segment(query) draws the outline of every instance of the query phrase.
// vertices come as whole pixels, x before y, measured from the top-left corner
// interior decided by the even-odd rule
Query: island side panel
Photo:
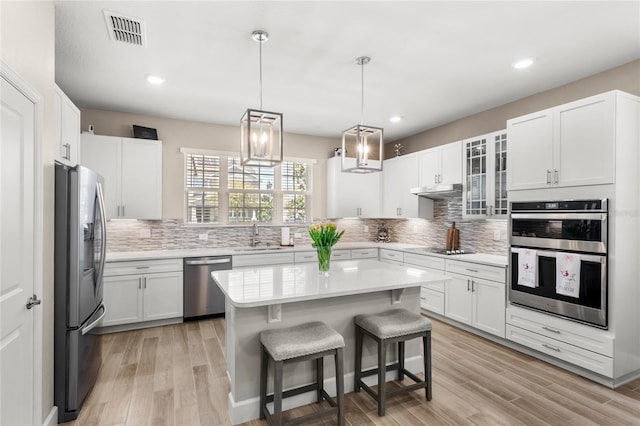
[[[227,357],[228,369],[231,381],[231,394],[236,404],[259,397],[259,380],[260,356],[259,333],[264,330],[293,326],[312,321],[323,321],[344,336],[346,346],[344,350],[345,392],[351,392],[353,388],[353,380],[355,345],[354,317],[359,314],[371,314],[397,308],[403,308],[416,313],[420,313],[420,286],[405,288],[399,303],[392,305],[392,294],[391,290],[354,295],[282,304],[282,321],[267,323],[268,307],[236,308],[228,306],[227,327]],[[312,362],[304,362],[291,365],[285,369],[284,389],[312,382],[313,378]],[[363,368],[370,368],[377,364],[377,352],[374,342],[366,338],[363,353]],[[406,343],[406,359],[419,357],[420,340],[416,339]],[[335,378],[333,363],[327,358],[325,362],[325,378]],[[388,351],[388,363],[394,362],[397,352],[390,347]],[[416,372],[422,371],[421,367]]]

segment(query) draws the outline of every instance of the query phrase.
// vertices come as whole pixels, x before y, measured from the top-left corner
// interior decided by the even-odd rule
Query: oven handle
[[[579,254],[581,259],[585,261],[590,262],[605,264],[606,262],[606,255],[597,255]],[[565,253],[562,251],[558,251],[538,250],[534,248],[526,248],[527,249],[536,250],[536,255],[539,257],[544,257],[555,258],[558,253]],[[524,250],[525,248],[511,246],[511,253],[519,253],[520,250]]]
[[[511,220],[524,219],[532,219],[543,220],[547,219],[556,220],[597,220],[606,222],[607,217],[607,213],[580,213],[565,212],[561,213],[511,213]]]

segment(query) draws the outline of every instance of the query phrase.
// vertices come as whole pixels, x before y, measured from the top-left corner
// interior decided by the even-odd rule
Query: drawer
[[[420,304],[421,308],[439,314],[444,315],[445,297],[444,293],[442,292],[432,290],[423,286],[421,289],[420,299]]]
[[[506,338],[509,340],[556,358],[583,368],[597,373],[606,377],[613,378],[613,358],[607,357],[603,355],[550,338],[524,329],[507,324],[506,331]]]
[[[183,270],[183,258],[174,258],[172,259],[161,259],[145,260],[127,261],[107,262],[105,265],[105,276],[110,276],[131,275],[152,273],[165,272],[179,272]]]
[[[308,251],[310,252],[295,252],[294,255],[294,259],[295,263],[303,263],[317,261],[317,252],[313,251]]]
[[[436,281],[438,282],[434,282],[426,284],[422,284],[422,288],[424,288],[440,292],[444,292],[445,290],[445,281]],[[422,268],[420,269],[432,273],[436,275],[444,275],[443,271],[427,268]]]
[[[376,248],[369,248],[365,249],[352,249],[351,252],[351,258],[354,259],[375,258],[379,257],[378,256],[378,249]]]
[[[395,263],[403,264],[403,252],[399,251],[392,250],[386,249],[380,249],[379,252],[379,258],[380,260],[391,261]]]
[[[447,259],[445,264],[447,273],[451,272],[468,276],[472,278],[478,278],[495,281],[502,283],[506,283],[506,268],[486,265],[477,263],[454,260]]]
[[[338,250],[332,250],[331,256],[331,260],[351,260],[351,250],[345,249],[340,249]]]
[[[511,306],[507,309],[506,316],[506,322],[511,325],[575,346],[609,357],[613,357],[614,353],[614,339],[609,332],[588,326],[541,313],[536,311]]]
[[[438,257],[404,252],[404,263],[438,270],[443,271],[445,270],[445,259]]]
[[[245,266],[274,265],[272,264],[285,264],[294,262],[294,252],[289,252],[287,253],[279,253],[259,254],[233,255],[233,268]]]

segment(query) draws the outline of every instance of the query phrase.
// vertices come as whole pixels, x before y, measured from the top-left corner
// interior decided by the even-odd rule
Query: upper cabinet
[[[509,165],[508,176],[508,190],[517,190],[554,187],[565,187],[613,183],[615,170],[615,146],[616,96],[617,92],[612,91],[506,121],[510,144],[508,158]]]
[[[382,173],[378,172],[368,173],[358,173],[342,172],[341,157],[332,157],[327,160],[327,217],[331,218],[348,217],[375,218],[381,216],[381,203]],[[355,158],[345,158],[345,161],[355,163]]]
[[[162,142],[154,140],[126,138],[86,134],[82,135],[81,164],[94,170],[103,177],[103,184],[107,219],[161,219],[162,215]]]
[[[462,142],[458,141],[422,151],[420,151],[419,157],[419,186],[431,186],[437,184],[458,184],[462,183]]]
[[[506,218],[508,210],[506,178],[507,156],[507,132],[503,130],[463,141],[464,150],[463,173],[465,180],[463,195],[463,218]]]
[[[382,216],[386,218],[423,218],[427,219],[433,217],[433,201],[415,195],[410,193],[411,188],[419,187],[419,172],[420,168],[419,159],[419,153],[414,153],[384,160],[383,174],[382,178],[383,182],[382,201]]]
[[[60,162],[72,166],[78,165],[79,156],[80,134],[80,111],[56,84],[55,86],[54,109],[55,119],[54,123],[55,127],[54,134],[55,142],[56,146],[55,159]]]

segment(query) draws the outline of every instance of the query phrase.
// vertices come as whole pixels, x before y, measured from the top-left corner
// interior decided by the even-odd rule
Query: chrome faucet
[[[258,243],[256,239],[256,238],[258,235],[258,231],[257,224],[254,223],[252,226],[252,236],[251,247],[255,247]]]

